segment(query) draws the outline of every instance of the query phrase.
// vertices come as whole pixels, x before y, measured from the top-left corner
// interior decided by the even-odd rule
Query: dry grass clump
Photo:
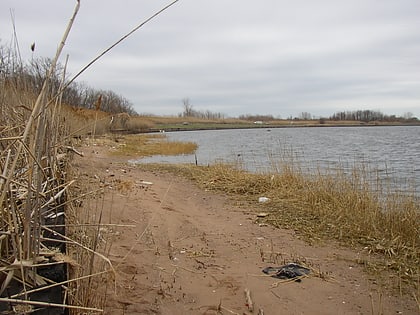
[[[105,135],[111,133],[120,133],[133,134],[148,131],[155,126],[154,124],[148,120],[138,116],[130,116],[126,113],[120,113],[115,115],[99,110],[82,108],[63,105],[61,111],[64,118],[64,122],[69,128],[69,136],[77,137],[80,136],[89,136],[93,137]]]
[[[63,105],[62,108],[61,113],[64,118],[66,126],[70,129],[68,130],[69,136],[78,137],[76,136],[97,135],[101,135],[110,132],[109,120],[110,122],[110,114],[99,110],[87,109],[74,107],[66,105]]]
[[[155,125],[147,119],[139,116],[130,116],[126,113],[112,114],[102,111],[98,105],[98,109],[89,109],[78,107],[63,105],[61,111],[63,117],[65,117],[63,122],[69,127],[69,136],[77,137],[80,136],[89,136],[93,137],[105,135],[111,133],[118,133],[133,134],[148,131]]]
[[[160,128],[180,126],[186,127],[185,124],[188,124],[196,126],[217,125],[221,126],[228,125],[249,125],[251,122],[237,118],[229,118],[211,119],[195,117],[187,117],[165,116],[141,116],[141,118],[148,121],[152,124],[157,126]]]
[[[89,178],[70,170],[72,176],[81,178],[82,176],[83,181],[78,182],[73,189],[69,190],[68,197],[72,201],[67,208],[66,215],[67,219],[66,224],[67,229],[66,235],[72,241],[68,243],[67,250],[73,261],[69,266],[69,277],[73,281],[69,283],[68,290],[71,300],[73,304],[88,307],[94,306],[100,309],[104,308],[107,288],[114,278],[114,272],[112,264],[108,258],[109,252],[112,245],[111,231],[113,227],[102,222],[103,200],[103,188]],[[97,190],[91,191],[92,187],[97,187]]]
[[[286,163],[279,171],[272,174],[255,174],[243,171],[232,165],[218,164],[205,167],[189,165],[169,166],[160,166],[183,174],[196,181],[205,189],[227,192],[257,205],[259,196],[269,197],[269,203],[258,204],[259,212],[262,207],[271,214],[262,220],[278,227],[294,229],[311,242],[326,239],[333,239],[350,246],[358,247],[375,257],[369,265],[378,271],[391,270],[397,274],[399,278],[415,286],[419,278],[420,254],[420,205],[417,197],[399,194],[385,194],[373,191],[366,177],[361,175],[362,170],[356,170],[349,176],[341,172],[323,174],[305,175],[296,167]]]
[[[143,119],[147,120],[152,123],[155,124],[164,125],[169,124],[182,124],[183,122],[194,123],[203,123],[216,122],[221,120],[213,120],[203,119],[195,117],[187,117],[167,116],[143,116]]]
[[[165,134],[143,134],[141,135],[128,135],[115,138],[115,149],[114,154],[135,156],[142,157],[160,154],[161,155],[171,155],[190,154],[194,153],[197,148],[197,143],[185,142],[167,141]]]
[[[133,117],[129,120],[127,128],[130,132],[135,133],[137,133],[147,131],[153,127],[154,127],[154,123],[149,120],[144,118],[140,116],[136,116],[138,117]]]

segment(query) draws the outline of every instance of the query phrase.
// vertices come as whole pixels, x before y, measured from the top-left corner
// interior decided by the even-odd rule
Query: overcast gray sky
[[[97,89],[109,89],[129,99],[137,112],[161,115],[175,115],[183,110],[182,99],[188,98],[195,109],[225,113],[228,117],[244,114],[270,114],[284,118],[306,112],[319,116],[328,116],[336,111],[366,109],[379,110],[386,114],[402,115],[409,112],[420,118],[420,0],[298,0],[294,1],[272,0],[180,0],[177,4],[138,31],[102,58],[78,79]],[[65,48],[64,55],[69,54],[69,71],[75,74],[99,53],[152,14],[170,2],[159,0],[81,0],[81,7]],[[40,0],[36,1],[2,0],[0,4],[0,38],[3,45],[9,45],[13,35],[11,13],[14,17],[20,48],[24,58],[31,58],[30,44],[37,43],[34,56],[52,57],[77,1]]]

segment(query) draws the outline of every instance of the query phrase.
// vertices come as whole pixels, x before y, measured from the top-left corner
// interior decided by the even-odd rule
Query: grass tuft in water
[[[130,135],[114,137],[115,145],[114,144],[115,149],[114,154],[118,155],[122,155],[143,157],[157,155],[170,155],[193,154],[198,147],[196,143],[190,142],[184,142],[168,141],[164,134],[140,134],[136,135]]]

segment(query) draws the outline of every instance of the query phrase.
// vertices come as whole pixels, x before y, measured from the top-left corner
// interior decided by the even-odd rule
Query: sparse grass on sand
[[[379,277],[382,271],[391,271],[399,288],[414,288],[418,297],[418,288],[420,261],[420,207],[418,197],[399,194],[380,193],[372,191],[362,170],[354,170],[352,175],[346,175],[342,173],[306,175],[293,165],[285,163],[279,170],[271,174],[256,174],[247,172],[233,165],[223,164],[216,164],[209,166],[181,165],[144,165],[140,167],[152,167],[181,174],[195,181],[205,189],[227,193],[249,204],[258,205],[258,210],[270,214],[260,221],[279,227],[293,229],[311,243],[326,240],[335,240],[346,246],[356,248],[366,253],[369,259],[358,261]],[[269,197],[269,202],[257,204],[260,196]]]

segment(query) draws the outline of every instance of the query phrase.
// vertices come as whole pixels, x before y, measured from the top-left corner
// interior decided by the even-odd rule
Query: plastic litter
[[[296,281],[299,282],[301,281],[300,277],[308,275],[310,273],[310,269],[307,268],[299,265],[295,263],[290,263],[283,266],[277,267],[267,267],[262,270],[265,274],[272,275],[270,276],[275,278],[282,279],[292,279],[297,278]]]

